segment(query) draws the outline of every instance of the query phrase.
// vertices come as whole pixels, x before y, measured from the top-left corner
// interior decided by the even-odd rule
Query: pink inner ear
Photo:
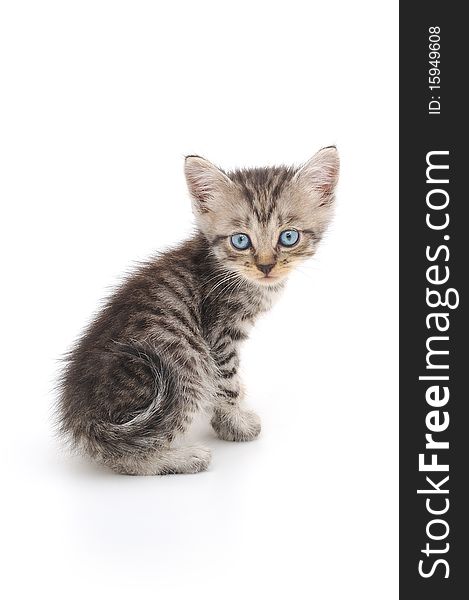
[[[335,186],[335,174],[331,169],[330,173],[323,174],[324,180],[319,180],[317,184],[317,188],[325,193],[331,193]]]
[[[195,173],[187,172],[186,175],[190,191],[194,199],[198,202],[200,211],[203,212],[208,212],[208,208],[206,205],[207,201],[212,197],[212,191],[210,187],[204,179],[199,175]]]
[[[328,206],[332,204],[333,202],[333,192],[332,194],[333,189],[330,189],[330,191],[322,191],[321,189],[321,200],[319,204],[317,204],[317,208]]]
[[[210,212],[212,202],[219,192],[221,194],[226,184],[225,179],[225,175],[216,167],[204,159],[198,157],[194,157],[192,164],[186,162],[186,178],[190,192],[197,205],[197,209],[201,212]]]
[[[323,173],[323,179],[318,181],[315,187],[318,189],[323,197],[323,199],[320,206],[328,204],[331,200],[335,188],[336,182],[336,170],[332,168],[327,170],[327,172]]]
[[[303,182],[303,186],[320,194],[321,198],[320,206],[325,206],[332,203],[335,188],[338,179],[339,165],[338,155],[335,148],[324,148],[317,153],[307,164],[302,167],[298,173],[298,179]]]
[[[199,185],[195,184],[192,185],[192,193],[195,198],[202,204],[204,204],[211,196],[209,187],[205,187],[199,183]]]

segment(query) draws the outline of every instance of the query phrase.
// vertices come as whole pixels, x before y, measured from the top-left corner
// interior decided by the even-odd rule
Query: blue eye
[[[243,250],[248,249],[251,245],[251,241],[248,235],[243,233],[238,233],[231,236],[231,242],[234,248],[238,249],[239,250]]]
[[[291,230],[286,230],[281,233],[279,239],[279,243],[284,246],[286,246],[286,247],[295,245],[298,241],[299,237],[299,232],[293,229]]]

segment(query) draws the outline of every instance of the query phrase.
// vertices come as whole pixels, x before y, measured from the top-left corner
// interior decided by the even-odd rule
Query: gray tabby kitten
[[[230,441],[254,440],[261,431],[260,417],[244,406],[244,391],[238,375],[240,343],[245,340],[257,316],[270,308],[284,286],[286,276],[296,264],[313,255],[331,217],[340,159],[334,146],[321,150],[301,168],[280,167],[247,169],[226,173],[201,157],[188,155],[185,162],[185,172],[198,230],[192,238],[141,267],[115,292],[68,356],[62,379],[59,403],[60,427],[76,448],[119,473],[135,475],[160,475],[176,473],[194,473],[206,470],[212,453],[203,446],[178,447],[174,442],[177,435],[185,431],[197,411],[210,410],[212,426],[219,438]]]

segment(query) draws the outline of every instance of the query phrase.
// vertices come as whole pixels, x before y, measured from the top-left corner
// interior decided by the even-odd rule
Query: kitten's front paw
[[[216,411],[211,422],[213,428],[220,439],[227,441],[234,441],[238,442],[255,440],[261,432],[261,422],[259,416],[252,411],[237,408],[228,412]]]
[[[193,446],[185,448],[186,456],[186,463],[184,471],[186,473],[196,473],[204,471],[208,468],[211,460],[211,450],[203,446]]]

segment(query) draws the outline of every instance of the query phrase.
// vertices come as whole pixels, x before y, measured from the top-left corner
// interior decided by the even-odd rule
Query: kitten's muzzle
[[[275,266],[276,263],[272,263],[268,264],[256,264],[257,269],[264,273],[265,276],[269,276],[268,275],[272,270]]]

